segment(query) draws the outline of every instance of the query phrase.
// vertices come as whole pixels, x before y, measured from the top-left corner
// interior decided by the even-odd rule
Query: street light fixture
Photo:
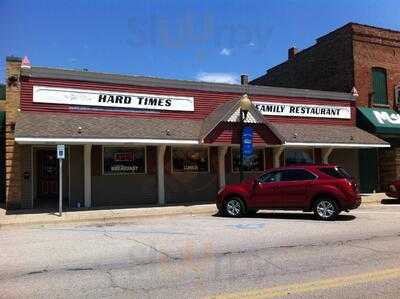
[[[244,122],[247,117],[247,114],[250,109],[251,105],[251,103],[250,99],[247,94],[243,94],[240,99],[240,140],[240,159],[239,168],[240,178],[240,182],[242,182],[244,178],[243,169],[244,160],[243,145],[243,140],[242,142],[243,134]]]

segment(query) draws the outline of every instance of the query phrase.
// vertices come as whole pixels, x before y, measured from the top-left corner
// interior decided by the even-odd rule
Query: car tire
[[[327,221],[331,221],[336,219],[340,212],[339,208],[337,204],[334,199],[328,198],[320,198],[315,201],[313,209],[315,215],[318,219]]]
[[[223,206],[223,215],[230,217],[240,217],[244,215],[245,213],[245,206],[242,200],[238,197],[229,197],[225,202]]]

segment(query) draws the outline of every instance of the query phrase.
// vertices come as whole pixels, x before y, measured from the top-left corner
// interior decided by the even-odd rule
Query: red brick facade
[[[292,58],[268,70],[266,74],[250,82],[249,84],[302,88],[331,91],[350,92],[354,85],[359,93],[357,104],[361,106],[370,106],[370,101],[372,90],[372,67],[384,68],[387,73],[387,84],[388,106],[394,108],[395,86],[400,84],[400,32],[357,24],[350,23],[317,39],[316,44],[299,52]]]
[[[357,106],[378,107],[397,109],[395,101],[395,87],[400,84],[400,32],[386,29],[352,23],[350,23],[317,39],[316,44],[299,52],[290,49],[287,61],[268,70],[266,74],[250,82],[250,84],[301,88],[330,91],[350,92],[354,86],[358,90]],[[399,177],[400,171],[400,156],[397,155],[398,147],[392,143],[392,149],[380,150],[378,156],[379,170],[380,188],[384,188],[389,182]],[[386,71],[387,89],[387,104],[376,104],[373,100],[372,68],[382,68]]]

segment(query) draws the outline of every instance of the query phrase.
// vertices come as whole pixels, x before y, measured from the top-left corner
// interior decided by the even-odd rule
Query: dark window
[[[372,76],[373,98],[373,102],[377,104],[386,104],[388,103],[387,94],[387,77],[386,70],[382,68],[372,68]]]
[[[264,171],[264,149],[254,149],[252,155],[244,158],[243,170],[246,171],[253,171],[255,172]],[[239,171],[240,157],[240,152],[239,148],[232,148],[232,163],[234,173]]]
[[[145,147],[104,147],[103,157],[104,159],[103,164],[104,170],[104,174],[133,174],[138,173],[145,174]]]
[[[343,168],[339,167],[326,167],[322,168],[319,168],[317,169],[323,173],[335,178],[351,178],[351,175],[346,172]]]
[[[293,169],[291,170],[287,170],[283,171],[282,177],[282,181],[298,181],[311,180],[315,179],[315,175],[306,170],[302,169]]]
[[[274,172],[269,172],[260,176],[258,180],[262,183],[278,182],[281,181],[282,173],[282,171],[272,171]]]
[[[198,148],[185,147],[181,148],[173,148],[172,152],[173,172],[209,172],[209,167],[208,148],[204,147]]]
[[[314,158],[313,149],[311,148],[307,148],[305,149],[286,149],[285,152],[285,161],[286,165],[301,164],[310,164],[314,162]]]

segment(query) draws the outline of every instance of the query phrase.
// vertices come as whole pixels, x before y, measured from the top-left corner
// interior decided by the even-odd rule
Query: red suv
[[[250,178],[238,184],[226,185],[218,192],[217,203],[217,207],[221,214],[233,217],[238,217],[248,214],[255,213],[260,209],[302,210],[307,212],[313,211],[318,218],[325,220],[334,220],[341,211],[347,211],[359,207],[361,203],[361,197],[354,179],[342,168],[335,165],[325,165],[299,165],[273,169],[256,178]]]

